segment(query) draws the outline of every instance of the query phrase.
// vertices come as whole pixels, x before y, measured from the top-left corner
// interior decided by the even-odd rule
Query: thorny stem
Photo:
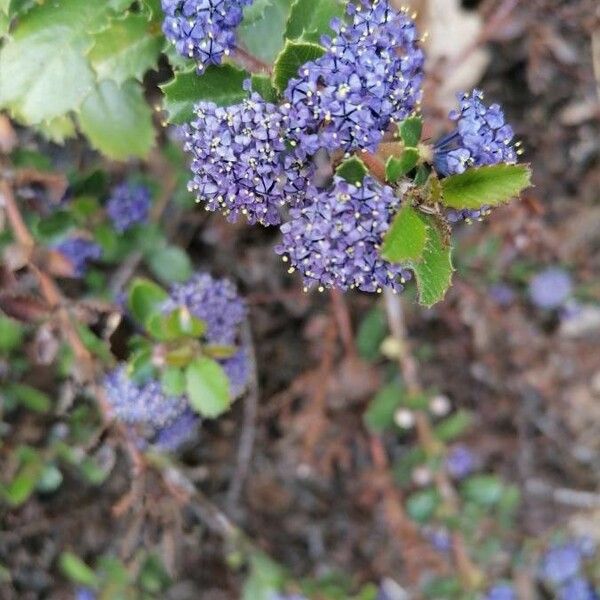
[[[388,321],[391,333],[397,344],[398,354],[398,362],[403,379],[410,395],[422,395],[424,391],[418,373],[418,365],[412,353],[407,333],[401,297],[388,288],[385,291],[385,302]],[[464,538],[460,532],[456,531],[452,535],[452,554],[459,575],[464,585],[471,589],[478,586],[483,578],[481,573],[469,556]],[[417,411],[415,416],[417,436],[420,444],[424,449],[428,456],[433,457],[438,456],[441,448],[434,434],[432,424],[427,413],[423,411]],[[440,494],[445,501],[448,509],[452,515],[457,515],[459,508],[459,501],[458,496],[444,468],[439,468],[434,475],[434,480]]]

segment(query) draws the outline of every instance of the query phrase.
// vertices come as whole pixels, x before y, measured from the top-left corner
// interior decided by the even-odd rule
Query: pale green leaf
[[[202,101],[211,101],[220,106],[225,106],[237,103],[247,97],[248,93],[243,88],[243,84],[249,73],[229,65],[208,67],[202,76],[198,75],[195,69],[177,73],[173,79],[161,86],[164,96],[164,105],[169,114],[169,122],[176,124],[181,124],[192,120],[194,114],[193,110],[196,103]]]
[[[206,418],[216,418],[228,409],[230,404],[230,396],[229,381],[222,367],[214,360],[207,357],[201,357],[194,360],[186,369],[186,390],[192,408],[202,416]]]
[[[495,206],[507,202],[531,185],[531,171],[528,165],[515,165],[499,164],[495,165],[469,169],[463,173],[445,178],[441,181],[443,192],[442,202],[449,207],[459,209],[478,209],[484,206]]]
[[[364,162],[359,158],[354,156],[342,162],[336,170],[336,174],[344,179],[349,183],[353,185],[361,184],[364,178],[368,174],[368,170]]]
[[[189,257],[181,248],[174,246],[166,246],[150,252],[146,257],[146,262],[156,277],[166,283],[182,282],[188,279],[192,274],[193,268]]]
[[[156,66],[164,41],[157,30],[150,25],[146,17],[141,14],[128,13],[124,18],[111,20],[107,27],[94,35],[94,44],[88,56],[93,67],[97,74],[99,79],[111,79],[120,84],[131,78],[137,79],[141,81],[146,71]]]
[[[152,113],[144,98],[142,89],[138,83],[130,81],[120,87],[112,81],[107,80],[100,83],[86,99],[78,116],[81,129],[88,137],[92,146],[109,157],[118,160],[123,160],[133,156],[145,157],[153,146],[155,139],[155,132],[152,121]]]
[[[409,117],[399,124],[399,133],[406,147],[416,147],[421,139],[423,124],[421,117]]]

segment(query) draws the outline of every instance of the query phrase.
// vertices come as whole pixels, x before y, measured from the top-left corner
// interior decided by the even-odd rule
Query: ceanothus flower
[[[313,154],[321,147],[331,151],[341,149],[348,153],[358,149],[374,152],[391,122],[403,120],[413,112],[421,98],[424,56],[419,47],[415,23],[406,13],[395,10],[388,0],[362,1],[357,4],[348,3],[347,11],[349,23],[335,18],[331,23],[334,37],[324,36],[322,40],[325,51],[323,56],[302,66],[297,77],[290,80],[284,94],[286,102],[284,109],[289,113],[289,126],[288,137],[306,153]]]
[[[209,65],[219,65],[235,46],[235,28],[241,23],[243,16],[243,7],[251,4],[253,0],[161,0],[164,15],[163,30],[168,40],[174,44],[178,53],[184,57],[194,59],[197,63],[197,68],[200,73]]]
[[[576,544],[572,543],[567,543],[552,547],[543,557],[540,566],[539,576],[542,580],[554,585],[560,585],[565,583],[580,573],[582,566],[582,555],[580,550]]]
[[[189,408],[186,408],[184,412],[169,424],[157,431],[153,444],[162,450],[174,452],[193,437],[197,430],[201,418]]]
[[[484,600],[517,600],[516,594],[512,586],[508,584],[497,584],[488,590],[487,594],[485,595]]]
[[[591,583],[586,579],[582,577],[575,577],[560,587],[558,591],[558,600],[597,600],[600,598]]]
[[[122,233],[135,225],[146,221],[149,214],[151,202],[150,192],[146,186],[125,183],[116,187],[112,192],[107,204],[107,213],[115,229]]]
[[[392,217],[400,206],[400,200],[391,188],[380,184],[371,177],[366,175],[360,186],[350,184],[340,177],[335,176],[332,188],[317,194],[306,206],[289,210],[291,219],[281,226],[282,242],[275,249],[291,267],[291,271],[298,269],[303,275],[306,289],[316,285],[321,290],[334,287],[344,290],[354,287],[367,292],[381,292],[387,285],[397,292],[403,289],[402,284],[411,277],[411,273],[401,266],[390,263],[381,257],[379,251],[384,234],[388,230]]]
[[[470,94],[460,95],[460,110],[450,112],[450,119],[457,122],[457,129],[436,143],[434,151],[434,164],[439,175],[446,176],[465,172],[468,168],[500,164],[516,164],[518,156],[512,141],[514,136],[513,129],[505,121],[504,113],[498,103],[487,107],[483,102],[483,93],[479,90],[475,90]]]
[[[529,297],[535,306],[542,309],[557,309],[564,305],[567,300],[571,297],[573,290],[573,284],[571,276],[563,269],[556,267],[550,267],[533,276],[529,284],[528,293]]]
[[[193,157],[191,166],[193,177],[189,184],[190,191],[196,194],[198,201],[204,201],[208,210],[221,210],[232,222],[241,214],[245,215],[251,224],[260,223],[267,225],[280,224],[280,208],[287,203],[293,204],[302,202],[307,192],[311,189],[310,180],[312,169],[309,163],[288,152],[283,136],[286,126],[287,118],[278,107],[263,100],[257,93],[241,103],[224,108],[209,102],[200,102],[195,108],[197,118],[184,128],[185,141],[184,148]]]
[[[79,278],[84,276],[87,270],[88,262],[98,260],[102,254],[102,250],[100,246],[94,242],[85,238],[74,236],[66,239],[55,245],[54,249],[63,254],[72,265],[73,271],[73,276]]]
[[[470,449],[463,445],[457,445],[450,450],[445,461],[447,470],[452,477],[456,479],[463,479],[472,473],[476,467],[476,461],[475,457]]]

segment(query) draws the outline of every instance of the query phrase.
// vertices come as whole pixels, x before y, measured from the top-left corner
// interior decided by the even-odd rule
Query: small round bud
[[[398,359],[401,355],[402,349],[402,345],[400,341],[393,337],[389,336],[390,337],[385,338],[380,347],[381,353],[387,358],[391,360]]]
[[[405,429],[409,429],[413,427],[415,422],[415,418],[414,414],[411,410],[404,408],[398,408],[394,414],[394,421],[399,428]]]
[[[430,484],[432,480],[432,474],[429,468],[423,466],[419,466],[413,470],[412,477],[413,482],[417,485],[422,487],[426,486]]]
[[[431,413],[435,416],[442,417],[447,415],[450,411],[451,407],[451,403],[448,397],[444,395],[440,394],[433,397],[430,401],[429,406]]]

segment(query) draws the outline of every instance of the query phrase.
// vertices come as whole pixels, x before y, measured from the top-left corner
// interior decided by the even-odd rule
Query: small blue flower
[[[85,238],[79,237],[72,237],[64,240],[56,245],[54,248],[66,257],[72,265],[73,269],[73,276],[79,278],[84,276],[87,270],[88,262],[100,259],[102,252],[101,246]]]
[[[548,310],[560,308],[571,297],[573,290],[573,286],[572,279],[568,272],[558,267],[550,267],[534,276],[530,281],[528,290],[529,296],[534,305],[539,308]]]
[[[199,416],[193,412],[189,407],[182,414],[169,424],[159,430],[152,443],[163,451],[169,451],[173,452],[180,448],[184,443],[192,439],[196,434],[200,420]]]
[[[126,183],[116,187],[112,192],[107,204],[107,213],[115,229],[120,232],[123,232],[135,225],[146,221],[150,211],[151,199],[149,189],[142,185],[135,185]]]
[[[562,545],[554,546],[543,556],[540,567],[540,579],[554,585],[560,585],[565,583],[580,573],[582,565],[582,557],[581,552],[577,545],[572,543],[567,543]]]
[[[450,450],[446,458],[446,467],[450,475],[456,479],[463,479],[472,473],[475,469],[476,465],[476,461],[475,457],[470,449],[463,445],[457,445]]]
[[[575,577],[560,587],[558,591],[558,600],[598,600],[599,597],[592,585],[589,581],[582,577]]]
[[[517,597],[512,586],[508,584],[498,584],[493,587],[488,591],[483,600],[517,600]]]
[[[390,187],[382,185],[367,175],[359,187],[350,184],[340,177],[335,177],[332,188],[318,194],[304,207],[290,209],[291,220],[281,226],[282,242],[275,249],[291,266],[291,270],[297,269],[302,273],[306,289],[317,285],[320,290],[327,288],[349,289],[355,288],[368,292],[380,292],[387,286],[398,292],[403,290],[403,283],[411,277],[411,273],[400,265],[390,263],[381,257],[379,251],[383,238],[401,201]]]
[[[75,600],[96,600],[96,593],[92,589],[84,587],[76,589],[75,596]]]
[[[220,64],[235,46],[235,28],[241,23],[243,16],[243,7],[251,4],[253,0],[162,0],[161,4],[165,15],[163,26],[163,30],[168,40],[175,45],[177,52],[184,57],[194,59],[197,63],[198,72],[202,73],[207,66]]]

